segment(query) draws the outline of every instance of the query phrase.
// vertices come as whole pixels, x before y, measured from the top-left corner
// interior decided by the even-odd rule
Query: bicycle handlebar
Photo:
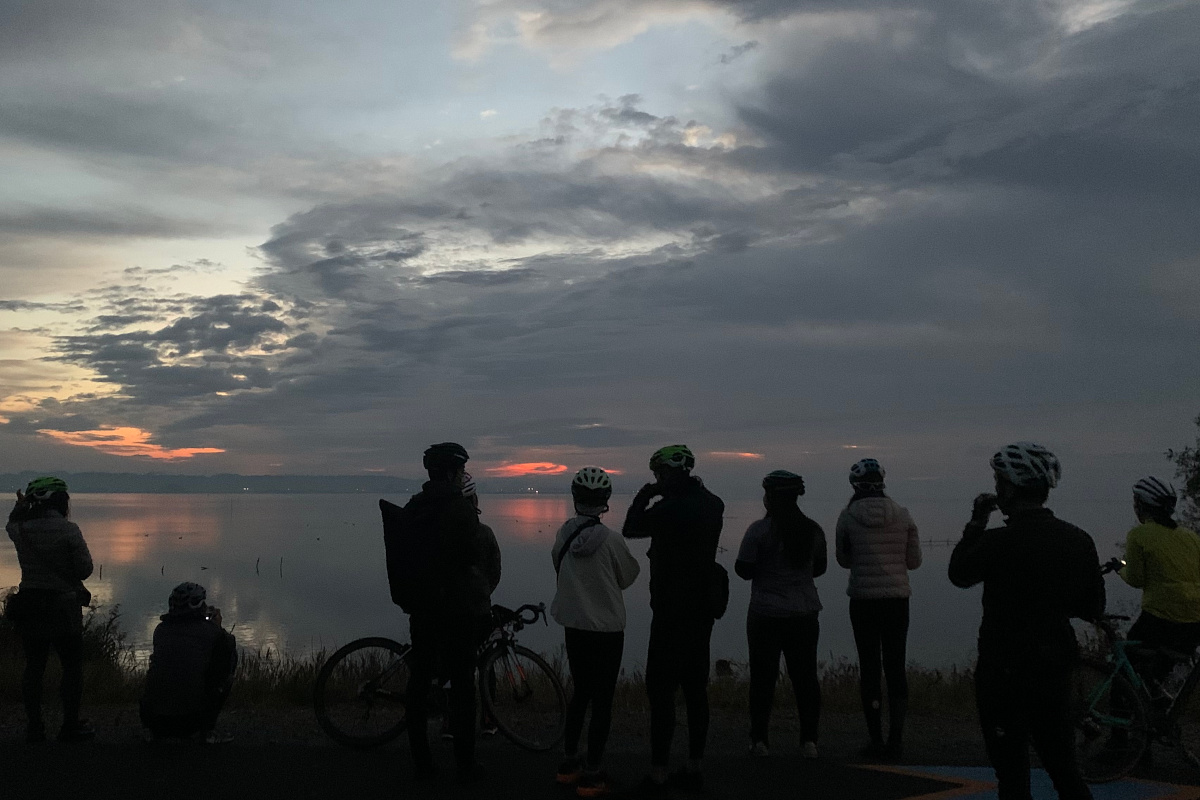
[[[497,605],[493,605],[492,610],[499,626],[512,624],[517,631],[528,625],[535,623],[539,617],[548,625],[545,602],[536,604],[525,604],[513,610]]]

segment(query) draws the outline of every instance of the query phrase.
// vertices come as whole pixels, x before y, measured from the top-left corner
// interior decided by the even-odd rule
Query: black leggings
[[[591,705],[591,719],[588,731],[587,767],[595,769],[600,766],[611,727],[613,698],[620,670],[624,639],[624,631],[608,632],[588,631],[567,627],[565,631],[565,644],[573,685],[573,692],[567,712],[565,731],[565,753],[572,756],[577,753],[587,709]]]
[[[768,728],[782,653],[792,686],[800,722],[802,742],[817,741],[821,698],[820,684],[817,674],[817,649],[819,634],[819,621],[816,613],[787,617],[769,617],[750,611],[747,618],[747,635],[749,648],[751,740],[769,743]]]
[[[1192,653],[1200,643],[1200,623],[1176,623],[1143,610],[1128,632],[1127,639],[1141,643],[1143,649],[1154,649],[1165,648],[1182,653]],[[1161,652],[1135,652],[1128,653],[1141,677],[1162,681],[1170,673],[1176,662],[1169,654]]]
[[[859,660],[861,701],[871,740],[877,743],[883,742],[881,721],[882,707],[881,673],[886,676],[888,691],[889,719],[889,741],[901,742],[908,703],[908,687],[906,675],[906,642],[909,623],[909,598],[865,599],[850,598],[849,611]]]
[[[652,621],[646,668],[646,684],[651,716],[651,766],[664,767],[668,764],[675,723],[675,695],[677,689],[682,689],[687,710],[689,739],[689,757],[697,760],[703,757],[709,725],[709,705],[707,693],[709,670],[709,650],[713,621],[711,617],[665,620],[656,615]]]
[[[231,685],[226,685],[208,691],[202,701],[202,708],[195,713],[184,715],[158,715],[151,713],[144,700],[140,705],[139,715],[142,725],[157,736],[171,738],[186,738],[198,732],[208,732],[214,729],[220,713],[230,694]]]
[[[33,730],[43,730],[42,704],[44,675],[51,649],[57,652],[61,666],[60,698],[62,703],[64,728],[71,728],[78,722],[83,686],[82,609],[72,596],[49,591],[24,589],[21,594],[29,593],[36,596],[28,615],[19,625],[26,660],[22,687],[28,727]]]
[[[1012,664],[981,657],[976,669],[976,699],[986,749],[996,774],[999,800],[1031,800],[1029,745],[1031,739],[1044,768],[1050,777],[1060,800],[1091,800],[1092,795],[1079,773],[1075,758],[1073,727],[1070,718],[1068,703],[1071,669],[1069,664],[1038,664],[1029,659]]]

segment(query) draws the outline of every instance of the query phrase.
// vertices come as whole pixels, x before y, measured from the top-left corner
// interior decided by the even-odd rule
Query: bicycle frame
[[[1106,658],[1106,663],[1112,664],[1112,670],[1107,679],[1092,690],[1088,698],[1088,710],[1097,719],[1115,727],[1132,727],[1133,720],[1095,712],[1095,708],[1099,701],[1110,689],[1113,679],[1119,674],[1124,674],[1149,709],[1151,700],[1147,686],[1137,673],[1128,657],[1127,648],[1139,646],[1140,642],[1120,639],[1110,633],[1110,651]]]

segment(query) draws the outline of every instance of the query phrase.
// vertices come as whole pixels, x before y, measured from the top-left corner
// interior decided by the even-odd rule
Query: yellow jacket
[[[1131,586],[1143,589],[1142,610],[1172,622],[1184,623],[1200,622],[1200,538],[1191,530],[1181,527],[1171,529],[1151,521],[1136,526],[1127,535],[1125,557],[1127,564],[1118,574]]]

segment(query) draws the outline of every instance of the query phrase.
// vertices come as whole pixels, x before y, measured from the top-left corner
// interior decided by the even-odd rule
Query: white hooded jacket
[[[841,566],[851,569],[847,593],[851,598],[866,599],[907,598],[912,596],[907,571],[919,567],[922,560],[918,530],[907,509],[887,497],[873,496],[857,499],[841,512],[836,526],[836,560]]]
[[[611,632],[623,631],[626,623],[626,613],[622,594],[637,578],[640,568],[621,535],[601,524],[593,525],[579,533],[559,562],[559,555],[568,537],[593,518],[580,515],[569,520],[559,528],[551,554],[553,562],[559,566],[556,595],[551,606],[551,614],[562,626],[581,630]]]

